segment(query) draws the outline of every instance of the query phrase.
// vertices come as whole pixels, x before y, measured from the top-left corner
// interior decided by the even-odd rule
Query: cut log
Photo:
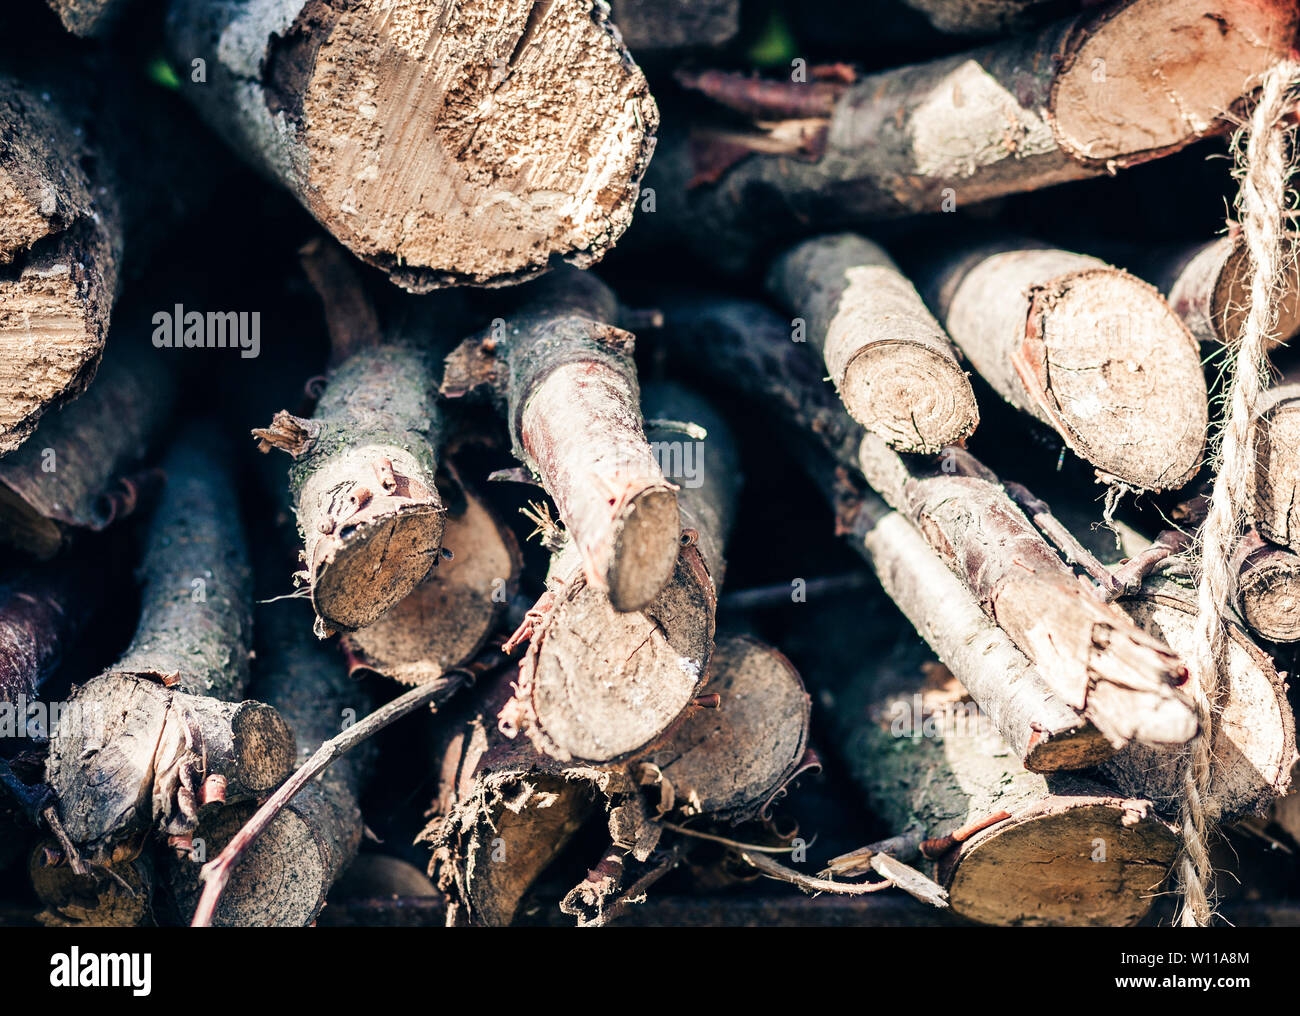
[[[707,48],[719,48],[733,40],[740,30],[741,0],[611,0],[612,17],[626,45],[636,54],[650,51]]]
[[[933,861],[931,876],[948,890],[952,912],[978,922],[1001,925],[1128,925],[1145,915],[1175,856],[1178,841],[1171,827],[1156,817],[1148,802],[1130,798],[1088,780],[1062,774],[1040,775],[1024,771],[985,720],[962,709],[962,690],[944,670],[932,671],[933,682],[923,677],[926,652],[910,637],[870,652],[832,636],[841,629],[828,624],[817,646],[829,647],[829,652],[810,651],[804,664],[812,689],[824,703],[833,742],[871,807],[892,828],[926,842],[920,850]],[[852,625],[852,613],[841,608],[835,616]]]
[[[497,714],[511,695],[509,670],[495,680],[485,681],[461,712],[447,719],[445,742],[434,756],[440,775],[440,787],[433,818],[419,837],[433,849],[429,872],[448,899],[447,924],[502,926],[512,922],[529,887],[607,798],[634,790],[623,773],[563,764],[539,754],[525,738],[506,739],[498,729]]]
[[[114,578],[108,553],[91,552],[70,556],[57,565],[7,574],[0,582],[0,703],[17,704],[20,700],[35,701],[44,682],[94,618],[113,586]]]
[[[512,283],[546,270],[556,258],[584,267],[601,259],[628,226],[659,117],[644,78],[607,20],[607,8],[590,0],[401,3],[384,0],[260,0],[236,5],[222,0],[174,0],[168,15],[169,51],[183,73],[185,93],[207,119],[250,163],[291,191],[344,246],[409,290],[422,292],[443,285]]]
[[[740,74],[717,76],[680,75],[683,82],[730,106],[742,94],[753,129],[697,127],[691,132],[666,132],[646,183],[655,190],[660,213],[730,270],[741,270],[770,240],[903,214],[934,212],[1108,172],[1168,154],[1227,126],[1225,115],[1292,46],[1300,14],[1289,0],[1124,0],[1023,35],[935,61],[886,70],[829,90],[817,108],[804,106],[818,81],[775,83],[757,110],[753,105],[754,82]]]
[[[1102,479],[1145,490],[1175,489],[1187,484],[1201,464],[1208,418],[1208,399],[1198,345],[1186,327],[1151,286],[1095,258],[1011,241],[961,250],[946,260],[928,267],[921,288],[951,337],[982,377],[1008,402],[1055,430],[1073,452],[1096,467]]]
[[[131,0],[46,0],[50,7],[58,16],[65,29],[80,37],[97,37],[108,33]]]
[[[369,743],[343,755],[291,800],[241,858],[215,913],[213,926],[302,927],[312,924],[323,907],[330,889],[355,856],[363,834],[359,798],[365,775],[373,761],[373,748]],[[264,605],[258,612],[257,673],[252,690],[279,713],[296,735],[299,765],[354,718],[369,712],[366,696],[334,654],[311,636],[298,603],[282,602]],[[198,876],[203,862],[215,858],[257,809],[256,801],[205,815],[194,836],[204,844],[204,856],[185,854],[166,861],[164,873],[179,920],[188,923],[203,888]]]
[[[317,635],[325,638],[335,630],[353,631],[370,625],[416,589],[436,564],[440,555],[445,513],[435,482],[442,437],[442,420],[435,393],[438,349],[432,337],[408,322],[382,336],[376,328],[355,329],[352,315],[367,308],[361,285],[332,246],[304,250],[309,275],[320,285],[330,325],[334,362],[310,420],[280,410],[267,428],[252,431],[264,452],[277,447],[294,457],[288,480],[300,530]],[[350,287],[346,300],[335,287]]]
[[[737,823],[762,815],[798,772],[808,747],[810,702],[797,671],[782,653],[748,636],[721,637],[710,661],[705,695],[718,695],[717,704],[691,709],[671,733],[665,745],[648,753],[649,768],[641,766],[642,782],[653,780],[660,788],[659,808],[689,817],[707,815]]]
[[[723,580],[725,547],[739,487],[738,463],[729,430],[720,416],[698,397],[668,384],[648,387],[641,407],[649,419],[666,421],[650,427],[649,440],[657,446],[666,476],[680,485],[681,550],[671,582],[640,612],[617,612],[606,594],[589,582],[574,543],[569,541],[551,562],[547,591],[512,642],[530,641],[520,666],[516,695],[502,714],[503,730],[526,734],[543,753],[564,761],[607,763],[627,758],[661,735],[698,693],[713,646],[717,592]],[[704,438],[683,431],[693,426],[703,428]]]
[[[416,685],[431,681],[476,656],[500,622],[515,591],[522,562],[514,533],[500,522],[479,495],[464,484],[442,483],[448,506],[442,545],[452,557],[441,562],[417,588],[376,622],[341,639],[352,671],[371,671],[405,684]]]
[[[99,531],[135,509],[143,490],[156,486],[156,474],[139,471],[146,453],[156,444],[169,417],[175,396],[175,378],[168,365],[147,346],[141,334],[119,332],[111,355],[105,361],[98,381],[86,394],[64,410],[45,419],[32,440],[0,460],[0,540],[40,559],[52,558],[78,531]]]
[[[147,255],[169,239],[181,214],[194,212],[214,187],[218,172],[206,138],[174,114],[176,99],[156,89],[147,90],[103,60],[74,58],[61,62],[57,74],[27,56],[6,56],[0,60],[0,195],[5,215],[0,227],[0,455],[11,452],[28,439],[42,415],[80,395],[95,376],[109,328],[111,312],[126,269],[143,266]]]
[[[1239,339],[1248,302],[1248,267],[1245,246],[1241,237],[1229,235],[1206,243],[1165,253],[1154,263],[1144,263],[1139,271],[1161,291],[1200,342],[1235,345]],[[1294,273],[1289,273],[1275,303],[1278,318],[1275,333],[1270,340],[1272,348],[1287,341],[1300,331],[1300,283]]]
[[[859,474],[858,451],[863,434],[822,382],[820,366],[804,348],[790,342],[786,323],[760,304],[723,300],[681,300],[664,304],[667,327],[659,338],[680,358],[778,414],[785,430],[817,445],[833,460],[830,467],[817,466],[805,445],[799,453],[839,516],[839,528],[872,567],[884,587],[918,631],[981,704],[1023,763],[1036,772],[1081,768],[1094,764],[1114,752],[1108,741],[1050,690],[1043,678],[1001,628],[984,614],[979,601],[948,567],[907,518],[892,510],[863,484],[845,483],[845,474]]]
[[[77,874],[61,854],[55,840],[46,840],[36,846],[29,858],[28,872],[34,892],[44,908],[36,917],[46,927],[94,927],[127,928],[152,924],[154,919],[153,892],[155,882],[153,861],[148,853],[104,867],[92,868],[88,874]]]
[[[1031,661],[1043,653],[1039,673],[1061,700],[1052,704],[1035,681],[1016,687],[958,652],[968,639],[978,639],[983,629],[941,631],[951,623],[938,616],[929,591],[913,596],[904,578],[881,571],[908,563],[906,545],[887,547],[884,535],[872,537],[872,526],[890,526],[885,505],[866,499],[866,513],[841,518],[841,529],[858,532],[854,546],[863,545],[888,591],[900,591],[901,605],[922,634],[932,635],[946,662],[988,697],[990,713],[1008,726],[1008,736],[1020,752],[1034,749],[1033,725],[1062,735],[1060,763],[1035,763],[1043,769],[1071,766],[1070,757],[1096,757],[1095,734],[1070,721],[1061,708],[1085,705],[1097,712],[1096,725],[1116,747],[1133,737],[1166,738],[1182,744],[1196,731],[1191,705],[1170,683],[1185,673],[1176,656],[1091,595],[984,469],[957,447],[944,452],[949,470],[969,462],[976,476],[964,480],[944,471],[944,464],[928,467],[924,481],[907,477],[899,457],[856,426],[828,391],[806,349],[790,342],[785,322],[760,306],[739,301],[685,300],[666,303],[666,343],[719,381],[736,386],[787,421],[789,434],[804,435],[801,456],[828,495],[838,496],[835,467],[846,476],[862,476],[864,447],[879,448],[879,465],[894,464],[874,480],[879,490],[902,506],[901,514],[915,522],[919,517],[905,505],[933,478],[938,486],[953,481],[957,502],[946,505],[946,512],[970,512],[971,524],[945,529],[931,521],[919,526],[932,551],[950,567],[969,552],[971,570],[953,569],[968,594]],[[993,584],[997,573],[1026,594],[1016,617],[997,614]],[[1037,579],[998,540],[1010,537],[1009,525],[1024,541],[1025,565],[1033,563],[1044,571]],[[835,463],[828,479],[808,452],[811,441]],[[980,487],[993,500],[982,508],[966,501],[965,483]],[[1044,604],[1060,603],[1050,634],[1040,623]],[[1111,636],[1108,644],[1093,644],[1093,621]],[[1004,646],[996,631],[991,631],[992,645]],[[1066,746],[1076,733],[1085,741]],[[974,564],[982,554],[989,557],[981,567]],[[1032,716],[1030,731],[1021,722]]]
[[[864,476],[892,507],[910,517],[953,571],[979,599],[985,610],[1038,666],[1054,691],[1070,706],[1080,711],[1118,748],[1134,740],[1147,744],[1183,745],[1196,734],[1197,722],[1193,704],[1177,687],[1187,679],[1187,670],[1179,656],[1160,640],[1143,633],[1123,613],[1086,587],[1018,508],[995,476],[962,449],[948,448],[941,464],[905,461],[869,434],[862,442],[860,459]]]
[[[78,689],[66,705],[76,721],[52,741],[46,776],[58,799],[59,814],[71,840],[97,859],[133,857],[152,827],[182,840],[193,832],[202,804],[260,797],[291,771],[294,755],[293,734],[274,708],[242,698],[247,681],[251,633],[249,568],[228,459],[212,433],[195,428],[179,439],[164,462],[168,482],[152,523],[141,573],[144,585],[140,620],[132,644],[115,666]]]
[[[768,289],[804,324],[851,416],[900,451],[934,454],[946,445],[963,442],[975,429],[979,416],[970,382],[958,363],[951,342],[925,306],[917,292],[882,248],[855,234],[837,234],[803,242],[777,260],[768,274]]]
[[[1286,696],[1286,683],[1267,656],[1230,620],[1228,683],[1222,712],[1216,716],[1210,791],[1203,798],[1209,820],[1222,825],[1251,813],[1260,814],[1289,788],[1292,766],[1297,760],[1294,717]],[[1162,813],[1177,816],[1183,796],[1184,756],[1174,749],[1134,744],[1104,764],[1103,769],[1122,791],[1150,798]],[[1151,634],[1162,639],[1174,650],[1190,654],[1195,646],[1197,613],[1194,592],[1167,579],[1153,579],[1138,594],[1119,601],[1126,611]]]
[[[1236,591],[1237,609],[1247,625],[1261,637],[1275,643],[1292,643],[1300,641],[1300,556],[1289,550],[1268,544],[1252,532],[1242,539],[1237,555],[1239,577]]]
[[[566,269],[532,287],[524,305],[499,328],[465,342],[448,358],[441,393],[454,398],[482,386],[495,392],[507,418],[516,457],[536,476],[554,501],[593,591],[605,592],[615,611],[634,612],[648,606],[673,575],[681,528],[675,491],[663,474],[644,433],[631,335],[607,323],[617,319],[617,303],[611,291],[592,275]]]
[[[105,342],[111,309],[117,289],[123,245],[122,211],[114,188],[90,177],[85,167],[102,162],[103,155],[93,150],[74,113],[60,109],[55,98],[25,88],[15,79],[0,75],[0,132],[10,142],[0,148],[0,194],[5,198],[5,222],[0,227],[0,413],[0,455],[21,446],[44,412],[81,393],[93,377]]]
[[[1080,0],[903,0],[908,6],[922,13],[936,30],[953,35],[984,36],[1014,34],[1036,26],[1049,19],[1074,10],[1081,6]]]
[[[1250,483],[1247,515],[1261,536],[1274,543],[1300,552],[1300,453],[1300,384],[1287,375],[1282,383],[1265,391],[1260,401],[1252,438],[1255,454],[1255,469]]]

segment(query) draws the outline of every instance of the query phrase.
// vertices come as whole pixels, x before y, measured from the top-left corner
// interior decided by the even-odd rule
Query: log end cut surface
[[[1054,130],[1061,147],[1082,161],[1132,163],[1181,146],[1212,131],[1237,100],[1258,85],[1264,72],[1289,54],[1299,15],[1292,0],[1144,0],[1118,6],[1068,48],[1066,60],[1053,85]]]
[[[1208,420],[1207,394],[1198,347],[1186,328],[1155,290],[1128,274],[1105,268],[1075,272],[1055,279],[1034,291],[1025,347],[1016,364],[1030,389],[1075,451],[1103,473],[1136,487],[1152,490],[1176,489],[1188,482],[1200,465]]]
[[[688,813],[717,814],[739,818],[759,812],[792,776],[807,747],[810,702],[797,671],[781,653],[751,638],[740,636],[720,640],[710,662],[710,678],[705,690],[719,694],[719,709],[699,709],[689,714],[671,736],[671,748],[654,756],[666,779],[673,785],[675,797]],[[663,761],[663,754],[672,756],[670,761]]]
[[[839,393],[856,420],[900,451],[934,455],[944,446],[963,442],[975,430],[979,416],[974,394],[965,373],[952,357],[925,345],[899,342],[871,344],[848,363]]]
[[[306,200],[313,213],[358,255],[387,269],[403,285],[420,290],[443,284],[511,282],[545,270],[553,254],[583,267],[599,259],[630,224],[640,177],[653,145],[658,113],[644,78],[589,0],[427,3],[368,0],[349,4],[313,0],[299,17],[299,25],[320,17],[333,25],[327,33],[304,31],[274,53],[270,81],[284,80],[286,102],[300,101],[306,162]]]
[[[1149,908],[1155,891],[1165,879],[1177,849],[1177,838],[1168,826],[1145,813],[1142,803],[1084,797],[1053,796],[1029,811],[976,835],[962,851],[962,858],[949,889],[952,908],[970,919],[992,924],[1121,926],[1135,923]]]
[[[678,500],[673,490],[650,489],[634,497],[614,524],[614,546],[608,578],[610,603],[619,611],[634,611],[645,607],[664,586],[671,576],[678,553],[678,543],[664,538],[664,534],[677,532],[680,528]]]
[[[372,625],[346,636],[345,643],[357,665],[406,684],[417,685],[431,681],[470,659],[484,645],[505,604],[505,596],[519,568],[518,550],[510,530],[500,525],[476,496],[466,492],[464,512],[448,514],[442,543],[452,554],[451,559],[441,562],[415,590]]]

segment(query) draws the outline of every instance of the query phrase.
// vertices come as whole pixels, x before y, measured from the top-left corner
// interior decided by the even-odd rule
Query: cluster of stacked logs
[[[709,67],[740,31],[740,0],[317,0],[171,0],[156,24],[179,99],[114,59],[124,26],[152,16],[127,0],[47,0],[67,31],[101,42],[67,45],[57,78],[15,50],[0,66],[0,702],[17,721],[0,728],[0,869],[19,871],[47,924],[189,923],[203,866],[309,754],[403,688],[461,675],[404,762],[433,792],[407,805],[423,825],[410,848],[362,848],[386,745],[362,743],[292,799],[242,857],[214,918],[223,925],[308,925],[357,896],[425,902],[450,924],[629,921],[662,878],[711,894],[757,875],[855,899],[847,920],[923,922],[938,911],[993,924],[1130,924],[1146,918],[1175,858],[1183,758],[1199,726],[1186,683],[1216,355],[1237,340],[1249,265],[1235,231],[1170,251],[1134,244],[1103,259],[1015,231],[994,200],[1123,170],[1224,134],[1265,71],[1297,45],[1300,16],[1291,0],[907,0],[897,17],[946,56],[865,74],[843,63],[765,75]],[[1215,728],[1211,816],[1273,838],[1300,832],[1286,796],[1298,751],[1284,672],[1300,632],[1300,370],[1273,386],[1253,432],[1257,455],[1224,707]],[[313,292],[329,342],[325,364],[263,333],[263,355],[229,360],[241,386],[194,413],[192,363],[150,330],[174,303],[153,255],[221,186],[227,145],[318,223],[291,270]],[[850,545],[870,580],[721,593],[732,534],[753,504],[741,467],[771,461],[792,466],[789,542],[815,517]],[[830,815],[862,811],[882,837],[814,864],[783,816],[826,778],[844,784]],[[617,292],[590,269],[620,242],[651,265],[687,249],[722,281],[703,292],[672,271]],[[1047,446],[1097,480],[1053,508],[1026,486],[1064,487],[1051,469],[1015,473],[1018,444]],[[897,223],[965,208],[935,241],[908,243]],[[1300,327],[1300,285],[1279,294],[1275,355]],[[873,910],[889,886],[918,898],[914,911]],[[502,512],[503,489],[528,496],[526,527]],[[664,123],[636,55],[665,80]],[[587,875],[555,887],[575,849]]]

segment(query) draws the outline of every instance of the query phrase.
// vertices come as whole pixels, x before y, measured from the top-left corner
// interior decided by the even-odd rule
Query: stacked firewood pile
[[[0,924],[146,925],[773,923],[1118,925],[1168,920],[1188,745],[1203,731],[1186,683],[1197,621],[1198,529],[1206,515],[1222,369],[1239,340],[1252,265],[1233,217],[1228,137],[1268,71],[1298,46],[1295,0],[897,0],[859,7],[804,0],[22,0],[0,17]],[[1300,328],[1295,272],[1275,300],[1275,382],[1253,429],[1255,468],[1207,800],[1225,914],[1291,905],[1300,819],[1288,793],[1297,750],[1287,679],[1300,638],[1300,368],[1285,344]]]

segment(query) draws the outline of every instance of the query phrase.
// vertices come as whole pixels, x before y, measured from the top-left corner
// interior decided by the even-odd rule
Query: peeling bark
[[[542,755],[524,738],[505,738],[498,728],[496,715],[511,693],[508,671],[497,679],[483,684],[460,714],[447,722],[445,740],[434,759],[441,772],[439,797],[434,806],[434,817],[418,838],[433,849],[429,872],[448,899],[447,925],[471,924],[497,926],[511,924],[529,887],[605,800],[634,791],[625,774],[581,765],[568,765]]]
[[[950,340],[922,302],[921,297],[882,248],[855,234],[844,233],[805,241],[779,258],[768,273],[768,288],[790,312],[805,320],[808,336],[823,356],[828,372],[851,416],[899,451],[934,454],[946,445],[963,442],[974,430],[980,417],[970,382],[959,364]]]
[[[45,927],[83,928],[89,927],[130,928],[153,924],[154,865],[148,853],[102,868],[92,868],[89,875],[77,875],[61,855],[55,841],[47,840],[37,845],[30,856],[28,872],[34,892],[44,908],[36,918]]]
[[[1172,828],[1156,817],[1148,801],[1128,798],[1094,782],[1063,774],[1039,775],[1022,769],[982,715],[962,709],[963,691],[944,670],[924,678],[926,652],[911,638],[880,646],[870,664],[856,645],[850,654],[825,637],[816,645],[829,647],[829,652],[810,652],[805,674],[818,695],[830,697],[826,714],[835,745],[870,805],[893,829],[925,839],[926,872],[947,889],[952,912],[984,924],[1041,926],[1133,924],[1146,913],[1175,856],[1178,841]],[[1007,816],[967,836],[964,832],[1001,815]]]
[[[1294,717],[1286,696],[1286,683],[1271,661],[1234,622],[1229,621],[1228,685],[1221,714],[1216,715],[1210,790],[1203,798],[1209,820],[1221,825],[1251,813],[1261,814],[1274,799],[1286,794],[1297,757]],[[1171,748],[1133,744],[1103,766],[1108,777],[1124,791],[1149,797],[1164,814],[1177,815],[1183,793],[1183,755]],[[1121,606],[1146,630],[1168,643],[1176,651],[1190,653],[1195,643],[1196,609],[1194,592],[1167,579],[1153,579],[1137,594],[1119,601]]]
[[[608,763],[631,755],[662,734],[698,692],[713,645],[717,591],[723,579],[725,542],[731,525],[739,483],[736,453],[726,424],[705,402],[678,387],[659,385],[648,388],[641,407],[648,418],[702,426],[707,436],[696,440],[669,425],[650,427],[649,440],[659,444],[668,479],[680,485],[681,550],[671,582],[640,612],[617,612],[606,594],[590,584],[573,541],[552,558],[547,591],[515,639],[529,638],[529,647],[520,665],[517,693],[501,717],[506,729],[527,735],[542,752],[558,759]]]
[[[468,339],[447,359],[442,394],[454,398],[480,386],[493,390],[504,408],[516,457],[538,478],[555,503],[580,558],[588,586],[605,593],[616,612],[634,612],[646,607],[665,587],[673,573],[681,527],[675,492],[655,459],[644,432],[636,373],[631,354],[633,337],[607,323],[617,319],[618,305],[612,292],[593,276],[570,270],[557,273],[532,288],[523,307],[486,336]]]
[[[645,80],[607,19],[607,8],[590,0],[400,3],[383,0],[173,0],[168,17],[169,48],[177,65],[188,70],[195,59],[206,60],[204,81],[186,81],[184,90],[210,124],[261,172],[287,188],[347,248],[409,290],[421,292],[444,285],[513,283],[546,270],[556,258],[584,267],[600,259],[630,224],[641,175],[653,149],[658,113]]]
[[[251,633],[249,568],[233,485],[221,446],[210,432],[191,430],[178,441],[164,462],[168,481],[150,528],[144,561],[141,616],[132,644],[115,666],[78,689],[69,702],[75,721],[52,740],[46,776],[58,799],[60,816],[70,838],[96,858],[134,857],[151,828],[182,839],[192,833],[204,803],[259,797],[275,786],[292,768],[294,735],[271,706],[241,699],[247,682]]]
[[[1010,241],[964,249],[927,268],[922,288],[943,325],[973,366],[1005,400],[1055,430],[1072,451],[1095,466],[1103,482],[1120,482],[1144,490],[1176,489],[1188,483],[1201,464],[1208,418],[1208,400],[1199,349],[1189,330],[1150,286],[1096,258]]]
[[[1229,125],[1224,116],[1291,47],[1300,15],[1288,0],[1125,0],[1051,25],[1036,33],[1009,38],[950,57],[863,76],[844,87],[827,114],[791,120],[780,101],[749,130],[696,126],[690,134],[666,132],[647,178],[664,216],[729,270],[740,271],[766,243],[813,229],[838,228],[905,214],[933,212],[1101,174],[1166,155]],[[785,82],[786,93],[809,88],[810,82]],[[724,103],[734,88],[709,92]]]

